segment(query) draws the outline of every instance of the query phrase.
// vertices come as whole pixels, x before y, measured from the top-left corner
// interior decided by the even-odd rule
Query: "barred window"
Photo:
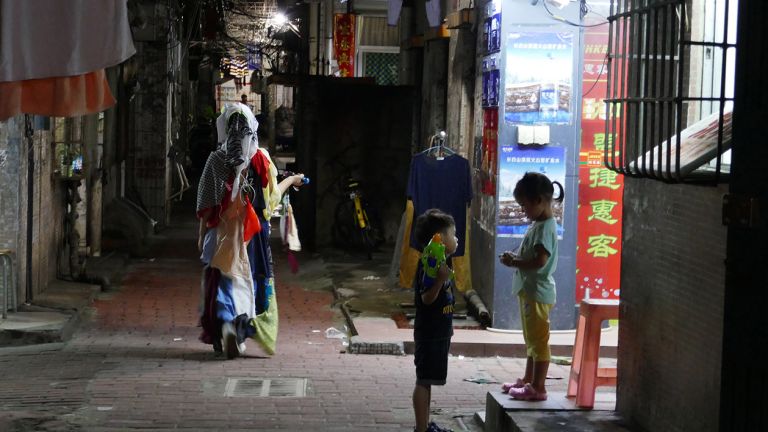
[[[54,171],[59,177],[68,178],[77,177],[81,176],[83,171],[84,155],[83,135],[84,117],[54,117],[53,122],[54,128],[53,133],[54,155]]]
[[[608,168],[629,176],[649,178],[670,182],[703,182],[715,184],[727,180],[730,169],[730,149],[735,67],[737,0],[611,0],[611,10],[609,18],[608,81],[606,136],[610,137],[605,149],[605,162]]]

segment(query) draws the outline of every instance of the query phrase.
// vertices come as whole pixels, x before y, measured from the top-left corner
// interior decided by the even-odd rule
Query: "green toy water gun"
[[[446,263],[447,258],[445,252],[446,247],[442,240],[441,234],[437,233],[432,238],[422,252],[421,259],[422,266],[424,273],[424,286],[431,286],[437,277],[438,271],[441,266]],[[451,273],[450,280],[454,279],[453,273]]]

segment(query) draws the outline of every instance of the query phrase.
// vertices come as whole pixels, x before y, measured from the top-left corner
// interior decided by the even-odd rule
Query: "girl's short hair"
[[[444,232],[449,228],[455,226],[454,218],[450,215],[438,209],[429,209],[419,216],[415,221],[414,236],[419,249],[423,249],[435,234]]]
[[[517,182],[513,194],[516,200],[520,201],[520,198],[525,198],[530,201],[541,199],[545,201],[553,201],[562,202],[564,199],[564,187],[557,181],[553,182],[546,176],[540,173],[532,172],[527,172],[522,179]],[[553,198],[555,184],[559,187],[559,193],[557,198]]]

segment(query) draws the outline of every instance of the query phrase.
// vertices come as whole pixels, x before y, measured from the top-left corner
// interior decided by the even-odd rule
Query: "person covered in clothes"
[[[542,401],[548,399],[545,385],[551,354],[549,343],[550,329],[549,314],[556,301],[556,289],[553,274],[557,268],[558,252],[557,223],[553,215],[552,205],[555,185],[561,190],[556,201],[560,202],[564,199],[563,187],[557,182],[551,182],[544,174],[529,172],[517,183],[513,193],[516,200],[521,206],[526,216],[532,223],[525,234],[518,253],[506,252],[500,257],[501,264],[518,269],[517,274],[513,279],[512,294],[518,296],[524,338],[527,349],[527,361],[525,375],[514,382],[502,384],[502,391],[511,395],[514,399],[530,401]]]
[[[204,304],[200,323],[202,328],[201,341],[213,345],[214,351],[225,354],[230,359],[244,352],[246,339],[253,338],[269,355],[275,352],[278,323],[278,317],[272,258],[269,242],[271,216],[287,188],[302,186],[303,174],[296,174],[278,182],[276,168],[266,150],[258,147],[257,131],[258,123],[250,109],[241,102],[225,105],[216,123],[219,148],[209,155],[199,183],[196,208],[199,221],[198,247],[204,267]]]

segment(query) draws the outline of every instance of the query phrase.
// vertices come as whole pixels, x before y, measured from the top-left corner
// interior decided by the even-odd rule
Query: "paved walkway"
[[[191,220],[176,230],[164,233],[165,241],[157,248],[155,258],[136,261],[128,269],[120,288],[100,295],[93,308],[93,315],[67,344],[0,349],[0,431],[44,430],[49,431],[203,430],[376,431],[412,431],[411,394],[415,377],[412,356],[347,355],[340,340],[325,338],[325,328],[343,326],[343,316],[332,306],[334,300],[331,288],[320,282],[323,278],[320,268],[312,265],[311,257],[303,257],[301,272],[291,275],[279,249],[274,249],[277,262],[277,294],[281,324],[277,354],[272,357],[261,355],[251,342],[246,357],[230,361],[216,358],[209,347],[198,342],[197,318],[200,270],[192,237],[196,230]],[[520,375],[524,360],[505,358],[466,358],[455,356],[450,359],[448,385],[433,391],[434,418],[455,430],[479,430],[470,418],[474,412],[484,409],[486,391],[498,385],[466,382],[466,378],[506,379]],[[284,378],[288,377],[309,378],[309,396],[302,398],[225,397],[229,378]],[[554,365],[551,375],[562,379],[568,369]],[[565,381],[552,380],[552,390],[564,390]]]

